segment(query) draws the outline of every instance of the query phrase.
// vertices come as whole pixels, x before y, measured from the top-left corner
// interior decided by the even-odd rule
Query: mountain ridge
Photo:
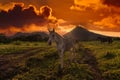
[[[100,37],[109,37],[104,35],[103,35],[92,32],[79,25],[75,27],[72,31],[65,34],[64,37],[71,38],[77,40],[83,41],[90,40],[97,40],[99,36]]]

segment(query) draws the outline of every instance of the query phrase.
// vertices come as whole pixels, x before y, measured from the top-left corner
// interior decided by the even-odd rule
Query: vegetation
[[[48,46],[46,42],[27,42],[19,41],[15,41],[8,44],[5,44],[1,43],[0,46],[0,71],[0,80],[45,80],[97,80],[96,76],[103,78],[103,79],[108,80],[119,80],[120,78],[120,43],[119,41],[115,41],[111,44],[105,43],[101,43],[97,41],[90,41],[80,42],[77,46],[76,44],[77,49],[77,53],[73,61],[70,61],[69,56],[70,56],[70,52],[66,52],[64,59],[64,68],[62,69],[60,68],[59,61],[59,57],[54,46],[56,45],[50,46]]]
[[[100,44],[100,43],[96,41],[96,42],[94,41],[90,41],[92,42],[83,42],[81,43],[85,46],[84,47],[91,49],[93,53],[97,60],[99,68],[102,74],[103,78],[105,78],[105,80],[119,80],[120,78],[120,73],[119,75],[120,71],[119,73],[120,69],[120,43],[119,41],[115,41],[111,44],[103,43],[105,44]]]
[[[40,32],[26,33],[19,32],[11,36],[6,36],[5,34],[1,33],[0,34],[0,43],[2,43],[6,44],[10,43],[14,41],[23,41],[36,42],[44,42],[48,40],[48,34],[47,34],[44,32]]]
[[[36,48],[43,46],[44,48],[43,44],[44,44],[46,43],[32,42],[33,43],[27,42],[18,41],[14,41],[8,44],[5,44],[1,43],[0,46],[0,54],[3,55],[8,54],[12,54],[15,53],[13,54],[17,53],[16,54],[24,52],[31,49]]]

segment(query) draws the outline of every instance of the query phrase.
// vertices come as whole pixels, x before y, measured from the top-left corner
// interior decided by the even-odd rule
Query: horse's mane
[[[64,37],[56,32],[54,33],[59,37],[63,38],[64,40]]]
[[[55,33],[57,36],[56,37],[63,40],[63,41],[68,42],[76,42],[71,38],[70,38],[62,36],[56,32]]]

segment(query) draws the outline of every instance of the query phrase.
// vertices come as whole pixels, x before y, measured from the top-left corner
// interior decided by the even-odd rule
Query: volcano
[[[71,38],[75,40],[85,41],[90,40],[97,40],[98,37],[108,37],[106,36],[92,32],[88,30],[81,26],[76,26],[72,31],[64,35],[64,37]]]

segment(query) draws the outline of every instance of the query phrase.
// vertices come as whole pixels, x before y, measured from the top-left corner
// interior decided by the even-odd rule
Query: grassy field
[[[7,44],[0,43],[0,54],[3,55],[7,54],[11,54],[15,53],[13,54],[17,53],[17,54],[25,51],[31,49],[40,47],[44,47],[45,45],[44,44],[46,43],[35,42],[29,43],[31,42],[24,42],[18,41],[14,41],[14,42]]]
[[[98,62],[98,66],[102,75],[105,79],[106,80],[120,80],[120,43],[119,41],[115,41],[111,44],[103,43],[102,44],[99,42],[84,42],[82,43],[85,48],[90,48],[88,49],[92,50],[93,53],[96,58],[97,62]]]
[[[119,41],[115,41],[111,44],[103,43],[101,45],[101,43],[97,41],[81,42],[79,43],[81,44],[76,45],[77,47],[76,55],[74,61],[71,62],[69,58],[70,52],[66,52],[65,54],[64,61],[64,67],[61,71],[59,63],[59,57],[55,48],[55,45],[51,46],[48,46],[47,43],[43,42],[24,42],[16,41],[9,44],[0,44],[0,80],[120,80],[120,43]]]

